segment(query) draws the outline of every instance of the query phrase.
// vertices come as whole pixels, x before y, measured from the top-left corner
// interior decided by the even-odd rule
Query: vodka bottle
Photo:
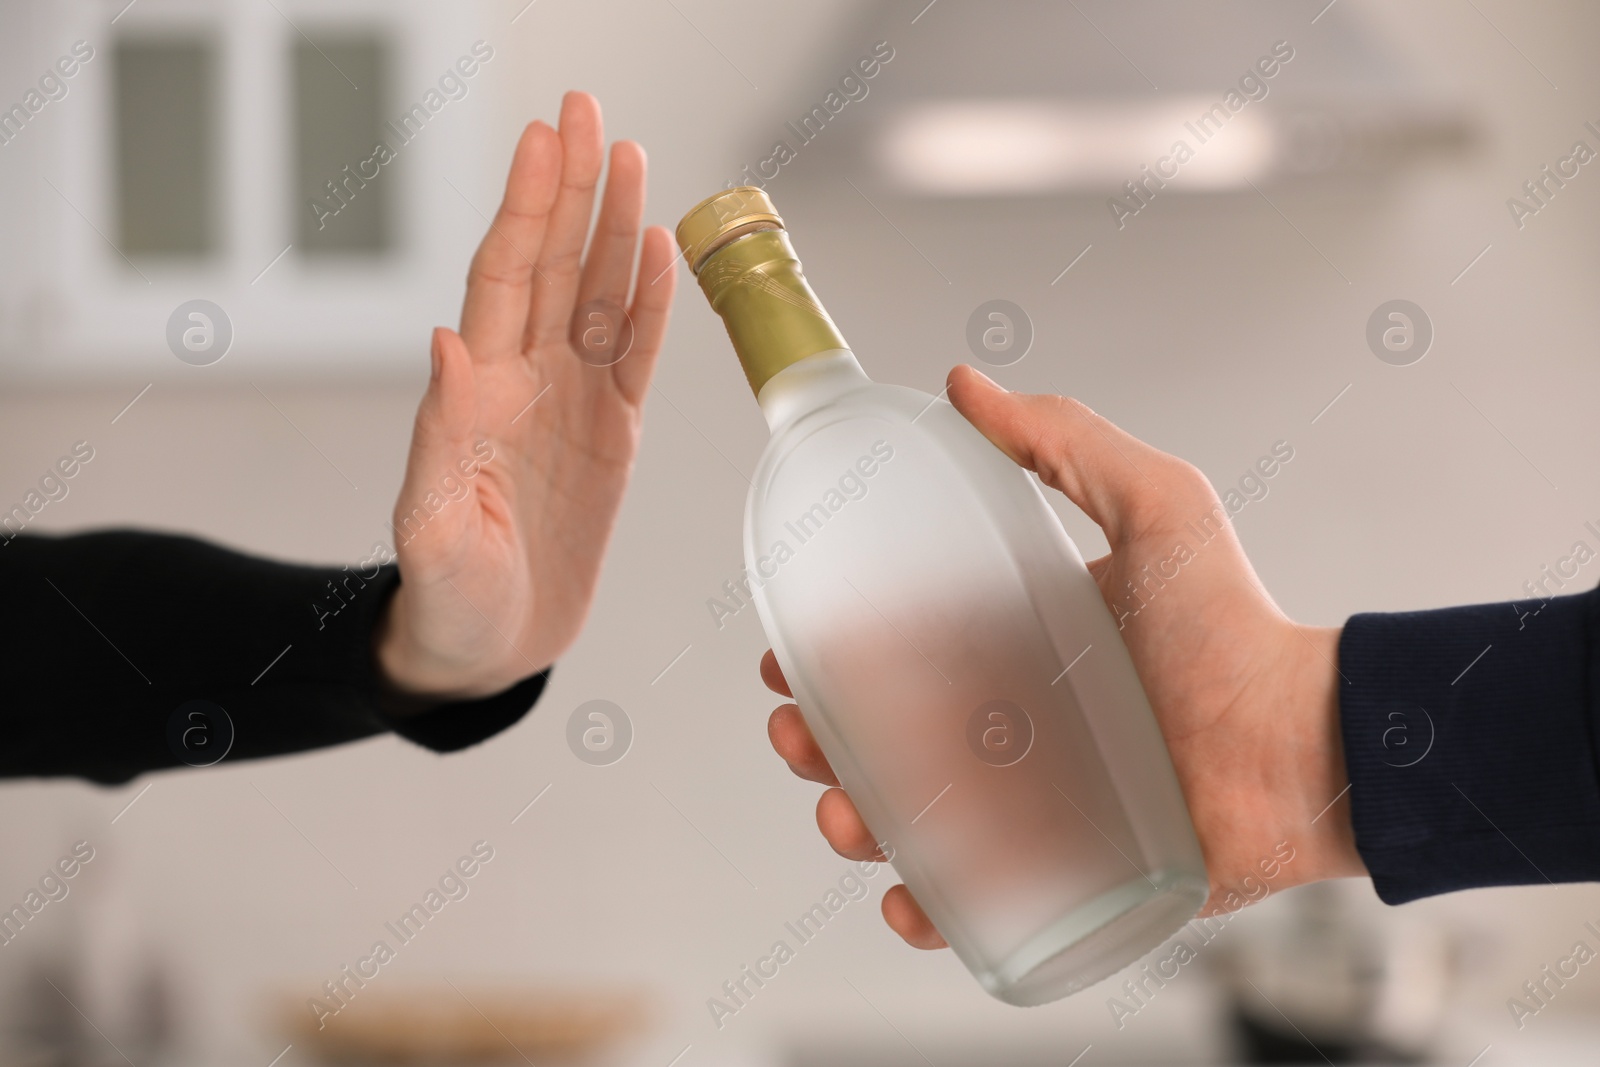
[[[760,619],[805,720],[872,833],[933,923],[985,989],[1008,1004],[1036,1005],[1060,998],[1111,975],[1165,940],[1194,916],[1209,892],[1201,854],[1166,748],[1117,626],[1082,558],[1034,481],[945,402],[920,391],[870,381],[808,284],[779,216],[762,190],[744,186],[713,196],[688,212],[676,232],[688,264],[725,325],[772,433],[748,496],[744,533],[747,574]]]

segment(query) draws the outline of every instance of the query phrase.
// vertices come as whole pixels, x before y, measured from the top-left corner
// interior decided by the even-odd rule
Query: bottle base
[[[1188,873],[1165,872],[1124,882],[1058,920],[1022,946],[993,971],[976,976],[989,993],[1004,1002],[1018,1006],[1037,1006],[1068,996],[1110,976],[1159,945],[1197,914],[1210,892],[1205,880]]]

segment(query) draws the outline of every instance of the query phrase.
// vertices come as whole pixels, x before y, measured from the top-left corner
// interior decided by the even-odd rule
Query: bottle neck
[[[773,435],[797,418],[826,404],[849,392],[868,386],[871,382],[850,350],[842,348],[814,354],[792,364],[774,375],[758,392],[757,401]]]
[[[848,350],[848,345],[807,282],[786,231],[774,228],[743,234],[711,253],[698,270],[698,280],[713,309],[721,316],[753,391],[758,397],[777,374],[814,355]]]

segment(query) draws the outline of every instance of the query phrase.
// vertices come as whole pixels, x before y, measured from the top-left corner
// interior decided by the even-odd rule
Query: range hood
[[[864,43],[886,40],[896,51],[827,151],[847,153],[835,165],[893,193],[937,197],[1001,197],[1023,195],[1117,195],[1130,184],[1179,194],[1226,191],[1293,177],[1393,171],[1427,155],[1464,150],[1476,140],[1476,125],[1468,108],[1448,93],[1427,85],[1382,43],[1380,28],[1352,5],[1238,0],[1198,3],[1169,0],[938,0],[879,4],[854,31]]]

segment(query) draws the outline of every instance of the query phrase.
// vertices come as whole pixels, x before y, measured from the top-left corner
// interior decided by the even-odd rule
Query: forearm
[[[373,659],[373,633],[399,581],[394,568],[368,564],[341,568],[295,566],[248,557],[194,539],[133,532],[109,532],[65,538],[20,537],[0,545],[0,581],[8,607],[0,627],[17,679],[3,707],[6,742],[0,746],[0,775],[78,775],[109,783],[185,761],[168,741],[168,721],[179,706],[190,700],[206,700],[224,709],[235,730],[229,760],[268,756],[338,744],[394,729],[432,748],[451,749],[473,743],[519,719],[543,688],[542,674],[491,700],[443,707],[402,718],[389,698]]]
[[[1596,770],[1597,621],[1600,592],[1543,601],[1481,605],[1424,612],[1356,615],[1348,622],[1340,645],[1341,727],[1350,781],[1355,839],[1381,897],[1390,904],[1476,886],[1600,880],[1600,776]]]

